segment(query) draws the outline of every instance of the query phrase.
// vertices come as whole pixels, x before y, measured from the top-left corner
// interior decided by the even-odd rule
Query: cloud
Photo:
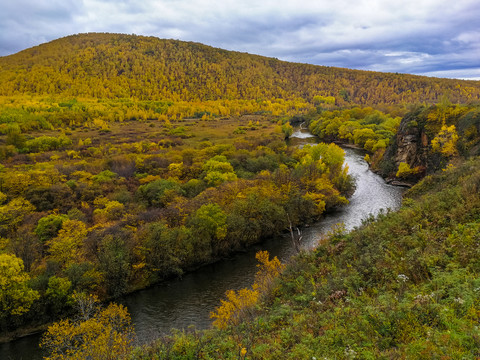
[[[74,17],[76,12],[81,11],[81,4],[74,0],[53,0],[49,1],[43,0],[34,1],[28,0],[16,0],[5,2],[2,6],[2,11],[0,14],[0,55],[5,55],[13,53],[31,46],[55,39],[74,29]]]
[[[145,0],[141,2],[130,0],[52,0],[21,0],[9,2],[4,8],[0,17],[0,55],[5,55],[36,44],[70,34],[93,31],[131,33],[199,42],[226,49],[246,52],[275,57],[289,61],[371,70],[425,74],[442,74],[442,70],[447,76],[467,76],[479,69],[480,29],[478,22],[480,7],[477,0],[411,0],[395,1],[373,0],[338,0],[334,3],[326,0],[285,0],[281,2],[270,0],[221,1],[209,0]]]

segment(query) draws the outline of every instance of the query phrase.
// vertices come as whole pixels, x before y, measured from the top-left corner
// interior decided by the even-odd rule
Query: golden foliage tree
[[[4,315],[19,315],[28,311],[33,302],[40,297],[37,291],[31,289],[28,285],[29,276],[24,270],[23,261],[12,254],[0,254],[0,318]]]
[[[407,163],[401,162],[399,165],[398,170],[396,174],[396,177],[403,178],[405,178],[411,175],[419,174],[420,170],[418,167],[416,167],[412,169]]]
[[[65,267],[71,263],[77,261],[81,258],[83,242],[87,234],[87,230],[86,226],[82,221],[74,220],[67,220],[62,223],[62,227],[59,231],[57,236],[46,243],[49,248],[50,257],[54,260],[65,266]]]
[[[12,199],[7,205],[0,206],[0,234],[6,234],[17,229],[22,222],[25,216],[35,211],[35,207],[27,200],[21,197]]]
[[[214,318],[214,325],[218,328],[222,329],[228,326],[237,324],[251,311],[253,307],[258,301],[260,295],[268,290],[273,280],[278,277],[283,270],[285,265],[281,263],[276,256],[270,261],[268,251],[258,251],[255,258],[260,262],[257,265],[258,270],[255,277],[255,281],[251,289],[244,288],[237,291],[229,290],[226,293],[226,300],[221,299],[221,306],[217,307],[215,311],[210,314],[211,318]]]
[[[457,133],[455,125],[447,126],[443,125],[440,131],[437,135],[432,141],[431,146],[432,144],[432,151],[439,152],[445,156],[449,157],[457,155],[458,153],[456,146],[459,137]]]
[[[124,359],[128,357],[130,353],[134,336],[134,332],[130,317],[127,310],[124,306],[111,303],[107,308],[103,309],[98,305],[98,300],[93,296],[77,295],[76,299],[81,318],[75,321],[67,319],[59,321],[50,326],[42,339],[40,346],[48,351],[49,355],[44,359],[51,360],[75,360],[79,359],[105,360]]]

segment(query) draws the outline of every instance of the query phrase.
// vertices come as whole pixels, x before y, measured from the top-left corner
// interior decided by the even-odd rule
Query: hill
[[[0,95],[8,96],[25,94],[89,98],[131,98],[139,100],[205,101],[209,100],[270,99],[293,99],[300,98],[312,102],[315,96],[334,96],[339,104],[351,103],[360,104],[390,104],[428,102],[436,102],[447,93],[452,102],[463,102],[480,99],[480,82],[433,78],[403,74],[371,72],[284,62],[276,59],[219,49],[196,43],[131,35],[96,33],[89,33],[66,37],[22,51],[16,54],[0,58]]]

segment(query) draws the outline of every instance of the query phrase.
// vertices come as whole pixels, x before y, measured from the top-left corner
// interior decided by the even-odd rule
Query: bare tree
[[[295,234],[293,228],[292,223],[290,219],[289,215],[287,212],[287,217],[289,224],[289,230],[291,235],[292,243],[297,253],[300,251],[300,246],[302,238],[302,235],[300,230],[297,226],[296,229],[297,234]]]

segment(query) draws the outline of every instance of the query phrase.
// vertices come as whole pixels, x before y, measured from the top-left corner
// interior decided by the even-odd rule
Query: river
[[[227,259],[202,268],[195,272],[187,274],[181,278],[128,295],[119,301],[127,306],[135,326],[138,344],[142,344],[168,332],[173,328],[181,329],[193,325],[197,329],[205,329],[211,325],[210,312],[214,310],[227,290],[244,288],[251,285],[256,271],[255,253],[260,250],[268,250],[272,256],[278,256],[283,262],[287,261],[294,251],[289,234],[277,238],[268,240],[251,248],[247,252],[234,255]],[[345,158],[350,174],[356,178],[356,190],[347,206],[333,213],[328,214],[317,223],[303,229],[302,247],[311,248],[336,224],[343,223],[348,231],[360,225],[371,214],[375,215],[386,209],[396,210],[401,204],[401,200],[404,189],[386,184],[383,179],[369,170],[360,150],[345,148]],[[33,335],[0,345],[0,360],[41,359],[41,353],[38,349],[39,335]],[[317,141],[306,129],[299,129],[291,136],[290,145],[300,146]]]

